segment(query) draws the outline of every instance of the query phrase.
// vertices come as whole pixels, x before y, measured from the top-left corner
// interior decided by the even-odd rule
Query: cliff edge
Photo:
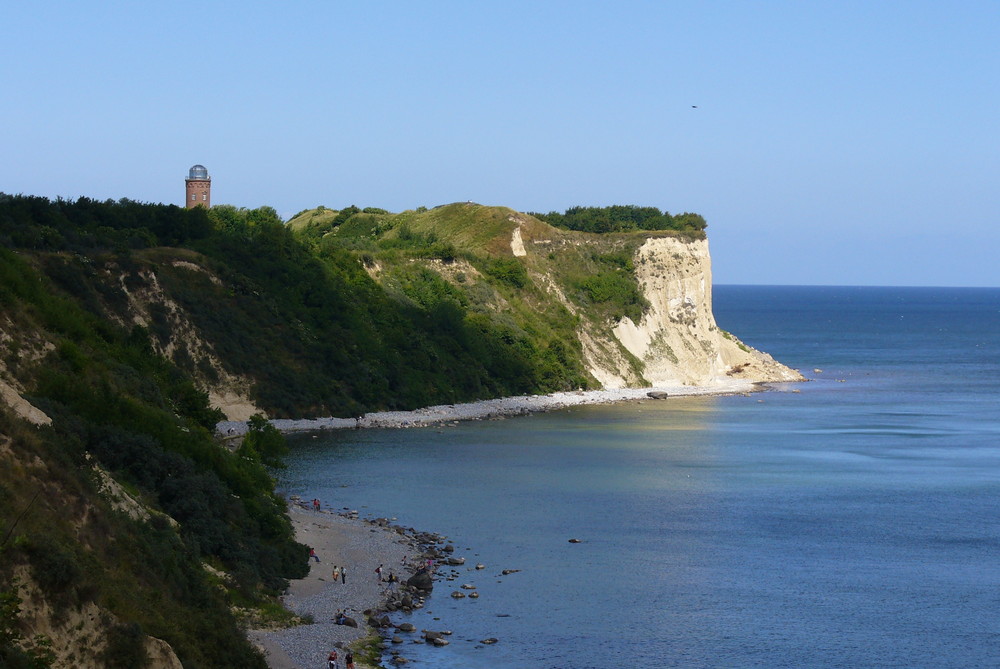
[[[707,240],[688,240],[671,237],[649,238],[638,250],[635,260],[636,279],[649,306],[638,323],[627,317],[622,318],[612,330],[614,337],[630,353],[642,362],[642,378],[651,385],[660,386],[675,384],[709,386],[734,378],[758,382],[804,381],[800,373],[776,361],[769,355],[750,347],[717,326],[712,309],[712,272]],[[606,387],[623,387],[629,380],[617,374],[614,369],[601,369],[596,360],[592,373],[603,380]]]

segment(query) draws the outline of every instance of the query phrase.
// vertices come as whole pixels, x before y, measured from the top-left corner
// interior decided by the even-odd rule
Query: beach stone
[[[390,641],[394,644],[401,644],[404,642],[403,638],[397,635],[394,635]]]
[[[440,637],[433,640],[433,645],[437,647],[442,647],[448,645],[450,642],[446,639]]]
[[[473,592],[469,594],[469,597],[475,599],[475,598],[479,598],[479,593],[477,592]]]
[[[463,589],[469,590],[473,590],[477,587],[471,584],[464,584],[460,587]]]
[[[574,544],[578,543],[582,543],[580,539],[573,538],[568,540],[569,543],[574,543]]]
[[[434,641],[434,640],[442,637],[440,632],[428,630],[423,630],[423,638],[427,641]]]
[[[479,642],[486,645],[489,645],[494,644],[498,642],[498,638],[494,638],[490,638],[484,639]]]
[[[665,399],[669,396],[667,392],[663,391],[647,391],[647,397],[654,399]]]
[[[404,622],[397,626],[397,630],[404,632],[412,632],[416,629],[413,624],[408,622]]]
[[[454,591],[451,593],[451,597],[456,599],[465,598],[466,596],[465,594],[459,591]]]
[[[478,570],[482,570],[485,569],[485,565],[480,563],[481,564],[477,564],[475,568]]]
[[[453,544],[446,544],[441,550],[447,553],[451,553],[454,552],[455,548]]]
[[[357,628],[359,623],[353,618],[349,617],[345,617],[342,624],[346,626]]]
[[[429,573],[425,571],[420,571],[413,575],[406,581],[406,585],[418,590],[428,592],[433,589],[433,580]]]

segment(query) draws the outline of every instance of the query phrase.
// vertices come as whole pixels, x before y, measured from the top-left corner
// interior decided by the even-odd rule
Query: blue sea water
[[[684,398],[582,408],[441,429],[347,431],[297,437],[280,485],[287,491],[374,516],[395,516],[403,524],[448,535],[468,561],[457,581],[439,583],[426,609],[412,618],[418,628],[454,630],[448,648],[401,645],[402,655],[434,667],[996,667],[1000,656],[1000,289],[717,286],[713,294],[718,325],[806,374],[811,381],[748,396]],[[447,593],[464,582],[476,585],[481,598],[454,600]],[[501,640],[490,647],[477,643],[488,636]]]

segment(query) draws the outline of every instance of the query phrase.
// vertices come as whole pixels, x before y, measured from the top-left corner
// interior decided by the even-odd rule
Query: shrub
[[[515,258],[498,258],[488,262],[485,268],[485,274],[505,284],[518,289],[525,287],[529,280],[526,268],[522,263]]]
[[[649,304],[639,290],[634,278],[628,273],[612,271],[604,271],[588,277],[578,284],[591,303],[606,304],[611,308],[610,318],[617,320],[627,316],[634,321],[638,321]]]

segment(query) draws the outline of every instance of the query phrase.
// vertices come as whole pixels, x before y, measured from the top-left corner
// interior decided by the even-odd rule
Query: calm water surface
[[[418,628],[452,629],[452,645],[442,649],[403,644],[401,654],[434,667],[1000,667],[1000,408],[1000,289],[803,288],[722,286],[714,292],[718,324],[808,375],[812,381],[746,397],[687,398],[571,410],[441,429],[352,431],[295,438],[283,489],[376,516],[395,516],[404,524],[449,535],[470,566],[482,561],[485,571],[461,568],[459,580],[439,584],[426,610],[412,617]],[[464,582],[476,585],[482,597],[455,601],[447,594]],[[487,636],[501,639],[495,646],[476,643]],[[523,570],[501,578],[501,569]]]

